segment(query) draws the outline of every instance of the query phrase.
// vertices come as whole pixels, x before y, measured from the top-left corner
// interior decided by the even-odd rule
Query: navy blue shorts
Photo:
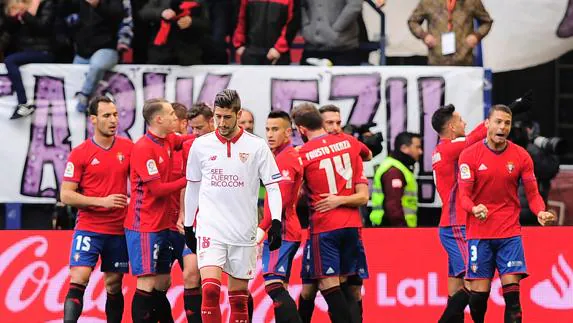
[[[78,266],[95,267],[99,258],[102,260],[101,267],[101,272],[112,272],[127,273],[129,269],[128,264],[129,259],[125,235],[120,235],[102,234],[89,231],[76,230],[74,231],[70,255],[70,267]]]
[[[500,275],[512,274],[521,275],[523,279],[528,276],[521,235],[515,237],[496,239],[474,239],[468,240],[469,262],[466,275],[466,279],[493,279],[496,268]]]
[[[138,276],[162,274],[166,274],[170,273],[172,262],[172,247],[170,243],[169,234],[170,230],[165,230],[157,232],[141,232],[125,229],[126,235],[125,235],[127,244],[132,275]]]
[[[449,227],[439,227],[439,233],[440,241],[448,256],[448,277],[458,277],[462,278],[466,271],[468,255],[465,231],[465,226],[451,226]]]
[[[343,228],[335,230],[311,235],[310,240],[305,247],[301,277],[304,283],[310,279],[317,279],[335,276],[349,276],[356,275],[363,279],[368,278],[368,271],[366,257],[364,247],[360,236],[360,232],[359,228]]]
[[[283,241],[280,248],[271,252],[268,246],[268,240],[265,240],[263,245],[262,266],[262,271],[265,281],[274,280],[278,279],[288,283],[290,277],[293,259],[297,252],[301,242]]]
[[[172,254],[171,259],[172,265],[176,260],[183,271],[183,254],[185,246],[185,239],[184,235],[180,234],[179,232],[170,230],[169,233],[169,241],[171,248]]]

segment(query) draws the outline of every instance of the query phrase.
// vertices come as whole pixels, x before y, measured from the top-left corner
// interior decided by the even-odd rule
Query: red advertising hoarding
[[[364,284],[364,322],[436,322],[447,300],[446,256],[439,242],[436,229],[365,229],[363,236],[368,256],[370,278]],[[68,262],[72,231],[2,231],[0,242],[0,313],[2,322],[62,322],[63,304],[68,284]],[[525,228],[523,232],[527,264],[531,276],[522,282],[521,297],[525,322],[573,322],[573,246],[571,242],[573,227],[554,227],[550,228]],[[101,272],[97,269],[92,276],[84,298],[84,311],[81,322],[105,322],[105,291]],[[263,281],[260,274],[249,285],[255,301],[254,322],[271,322],[273,318],[272,305],[265,293]],[[186,322],[183,309],[183,290],[180,269],[175,265],[173,272],[173,286],[168,293],[176,322]],[[486,322],[502,322],[504,304],[499,279],[493,282]],[[135,279],[129,275],[124,279],[125,311],[125,322],[130,322],[130,306],[135,287]],[[295,260],[293,277],[290,287],[291,294],[296,301],[301,288],[299,277],[301,249]],[[318,296],[313,322],[328,322],[324,300]],[[228,318],[229,310],[225,293],[222,299],[223,318]]]

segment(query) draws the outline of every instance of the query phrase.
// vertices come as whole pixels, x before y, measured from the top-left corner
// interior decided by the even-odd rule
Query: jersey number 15
[[[338,192],[337,184],[336,179],[335,172],[345,180],[346,180],[345,189],[352,189],[352,184],[353,172],[350,155],[349,153],[345,153],[340,156],[334,156],[331,158],[324,159],[320,161],[319,168],[324,169],[326,176],[330,194],[337,194]]]

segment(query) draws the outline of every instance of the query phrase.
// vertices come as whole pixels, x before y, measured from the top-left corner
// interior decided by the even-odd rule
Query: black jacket
[[[207,15],[207,11],[204,5],[203,1],[194,1],[200,6],[191,9],[192,22],[190,27],[186,29],[180,29],[175,21],[171,22],[171,27],[169,35],[167,39],[167,45],[172,45],[176,46],[184,44],[199,44],[209,30],[209,21]],[[161,16],[162,12],[166,9],[173,9],[178,14],[182,13],[178,7],[182,1],[162,0],[149,0],[139,12],[140,18],[150,25],[150,46],[154,46],[153,43],[163,20]]]
[[[125,14],[123,7],[122,0],[100,0],[98,6],[94,8],[86,0],[68,0],[66,7],[71,11],[68,13],[79,12],[79,19],[74,38],[75,44],[76,54],[84,58],[89,58],[98,50],[103,48],[116,49],[117,45],[118,31],[123,18]]]
[[[12,47],[16,51],[35,51],[52,52],[53,48],[54,23],[56,15],[55,5],[53,0],[42,0],[39,6],[35,17],[26,11],[22,17],[22,21],[9,17],[4,17],[3,28],[9,37]]]
[[[264,52],[273,47],[281,53],[285,53],[289,51],[290,46],[300,26],[300,0],[241,0],[237,26],[234,33],[233,40],[234,47],[238,48],[242,46],[260,49],[264,49]]]

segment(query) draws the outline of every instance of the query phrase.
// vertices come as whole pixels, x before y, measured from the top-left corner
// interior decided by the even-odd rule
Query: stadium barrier
[[[447,269],[446,256],[439,243],[437,229],[364,229],[363,236],[369,263],[370,279],[366,280],[363,291],[364,299],[364,322],[436,322],[447,301]],[[63,315],[63,304],[68,284],[68,263],[72,231],[3,231],[0,243],[0,310],[2,322],[61,322]],[[523,235],[528,269],[531,276],[522,282],[521,297],[525,322],[571,322],[573,315],[573,245],[567,242],[573,234],[573,227],[552,227],[548,228],[523,228]],[[83,322],[105,322],[105,291],[101,272],[97,269],[92,276],[84,298]],[[265,293],[259,262],[256,279],[251,282],[250,289],[255,301],[254,322],[273,322],[272,303]],[[186,322],[183,307],[183,290],[180,268],[175,264],[173,272],[173,285],[168,294],[176,322]],[[502,322],[504,305],[499,279],[494,279],[486,322]],[[299,278],[302,250],[299,250],[295,260],[291,283],[289,287],[292,297],[297,300],[302,286]],[[135,287],[135,279],[128,275],[124,280],[125,307],[124,322],[130,322],[130,306]],[[319,294],[313,322],[328,322],[325,303]],[[226,294],[222,295],[223,318],[228,320],[229,310]],[[465,319],[470,320],[468,311]]]

